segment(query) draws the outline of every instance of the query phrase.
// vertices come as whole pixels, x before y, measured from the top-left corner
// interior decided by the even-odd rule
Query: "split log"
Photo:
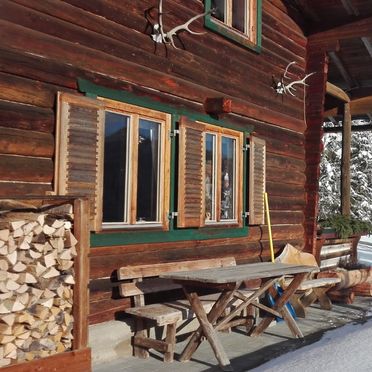
[[[71,213],[72,209],[61,206],[56,209],[53,214],[10,210],[0,215],[0,366],[5,366],[16,361],[31,360],[60,352],[71,350],[73,337],[72,332],[74,321],[72,310],[73,305],[74,265],[74,258],[77,254],[76,249],[77,240],[72,233],[72,217],[66,217],[66,212]],[[62,217],[54,213],[61,207],[63,211]],[[51,207],[42,207],[46,209]]]

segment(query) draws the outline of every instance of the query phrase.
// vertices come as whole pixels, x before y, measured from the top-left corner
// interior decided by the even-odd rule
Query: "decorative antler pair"
[[[164,31],[163,22],[163,7],[162,0],[159,0],[158,11],[158,23],[152,24],[152,32],[151,36],[153,41],[157,43],[162,43],[166,46],[167,44],[171,44],[175,49],[179,49],[176,46],[173,38],[181,31],[186,31],[194,35],[201,35],[205,33],[198,32],[192,31],[189,27],[191,23],[200,18],[212,12],[210,10],[205,12],[197,15],[193,17],[185,23],[175,27],[167,32]],[[150,24],[149,19],[147,18]]]
[[[274,89],[277,93],[282,95],[285,94],[291,94],[289,95],[296,96],[293,92],[297,91],[296,90],[295,86],[298,85],[308,86],[309,85],[305,83],[305,80],[314,74],[316,73],[314,72],[310,73],[306,75],[303,79],[299,80],[293,81],[287,84],[285,83],[285,79],[289,79],[289,77],[287,74],[289,69],[291,65],[296,64],[296,62],[292,60],[287,66],[284,73],[279,81],[274,81]]]

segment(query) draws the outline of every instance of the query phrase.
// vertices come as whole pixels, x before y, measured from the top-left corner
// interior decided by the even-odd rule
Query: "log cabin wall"
[[[233,112],[225,117],[243,127],[253,125],[256,135],[267,141],[267,190],[270,198],[271,216],[275,249],[279,250],[287,242],[304,247],[305,169],[304,130],[305,132],[303,89],[297,89],[295,97],[277,95],[272,88],[272,76],[280,77],[289,61],[295,61],[292,78],[304,77],[306,61],[306,40],[300,28],[289,16],[282,0],[264,0],[262,12],[262,49],[259,53],[235,44],[222,36],[205,29],[199,19],[191,28],[206,33],[200,36],[181,34],[184,50],[169,47],[167,56],[162,45],[158,45],[156,53],[150,36],[144,33],[146,25],[144,11],[157,4],[157,0],[132,1],[96,0],[42,0],[2,0],[0,7],[0,196],[17,195],[39,195],[53,190],[56,99],[57,91],[78,92],[77,78],[82,78],[103,86],[129,92],[171,105],[203,113],[203,101],[209,97],[226,97],[232,99]],[[124,300],[116,298],[115,284],[109,279],[116,268],[124,265],[227,256],[234,256],[239,263],[269,258],[267,227],[251,226],[246,237],[163,243],[120,245],[90,248],[91,278],[95,280],[91,290],[91,323],[112,319],[115,313],[130,305]],[[184,22],[204,10],[203,2],[198,0],[164,0],[164,27],[168,29]]]

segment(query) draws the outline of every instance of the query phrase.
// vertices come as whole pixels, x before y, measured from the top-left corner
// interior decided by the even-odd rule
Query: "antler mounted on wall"
[[[289,94],[293,96],[295,96],[294,92],[296,91],[296,87],[294,86],[299,85],[307,86],[309,85],[305,83],[305,80],[314,74],[316,73],[314,72],[310,73],[306,75],[303,79],[290,82],[286,83],[285,80],[289,80],[290,78],[287,74],[289,69],[291,65],[296,64],[296,62],[292,60],[287,66],[284,73],[278,82],[274,78],[274,82],[273,87],[277,94],[285,95]]]
[[[166,32],[164,31],[163,22],[163,7],[162,0],[159,0],[157,22],[154,22],[153,17],[150,13],[155,8],[152,8],[145,13],[147,21],[152,27],[152,31],[151,36],[152,40],[156,43],[161,43],[165,45],[165,48],[169,44],[176,49],[178,49],[175,44],[174,37],[178,35],[178,33],[182,31],[186,31],[194,35],[201,35],[205,32],[198,32],[192,31],[189,27],[191,23],[200,18],[212,12],[210,10],[205,12],[197,15],[193,17],[183,24],[177,26]]]

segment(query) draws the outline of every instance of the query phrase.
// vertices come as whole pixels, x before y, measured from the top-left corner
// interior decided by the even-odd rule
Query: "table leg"
[[[205,315],[207,319],[207,322],[211,325],[216,322],[219,317],[226,307],[232,298],[237,288],[239,287],[240,283],[232,289],[224,290],[221,295],[212,308],[208,315]],[[201,339],[204,333],[204,329],[201,324],[199,328],[194,332],[187,345],[181,354],[180,361],[188,361],[201,343]],[[185,293],[196,315],[198,316],[199,311],[194,308],[194,300],[195,296],[190,295],[195,292],[188,293],[187,288],[184,288]],[[215,333],[214,329],[212,333]],[[204,308],[202,307],[204,313]],[[200,302],[199,298],[197,297],[199,301]],[[199,316],[198,318],[200,323]]]
[[[303,335],[292,316],[289,312],[285,305],[291,297],[295,292],[301,283],[307,275],[307,273],[299,273],[294,276],[294,278],[290,284],[279,297],[278,297],[273,306],[273,309],[281,313],[288,326],[292,332],[296,337],[303,337]],[[269,315],[262,320],[253,331],[250,336],[257,336],[264,332],[271,322],[275,318],[273,315]]]
[[[230,362],[214,329],[212,324],[209,321],[206,313],[204,309],[196,292],[191,292],[187,293],[187,297],[190,302],[192,309],[193,309],[202,329],[204,335],[207,339],[211,346],[222,370],[227,371],[233,371]],[[222,309],[222,313],[224,309]]]

